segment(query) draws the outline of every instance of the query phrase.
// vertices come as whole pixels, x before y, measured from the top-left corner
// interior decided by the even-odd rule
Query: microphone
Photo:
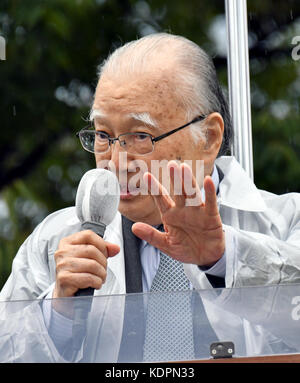
[[[103,238],[106,227],[108,225],[113,221],[117,213],[120,199],[120,188],[118,180],[114,173],[105,169],[100,169],[96,168],[88,171],[84,174],[79,184],[76,196],[76,213],[81,224],[83,230],[91,230]],[[80,289],[74,294],[77,296],[93,295],[94,289],[90,287],[85,289]]]
[[[82,230],[91,230],[103,238],[105,232],[106,226],[112,222],[117,213],[120,199],[120,189],[118,180],[114,173],[104,169],[100,169],[96,168],[88,171],[83,175],[78,187],[76,197],[76,214],[81,223]],[[83,289],[79,289],[74,296],[91,296],[74,301],[74,316],[72,330],[72,335],[71,360],[75,361],[87,331],[87,322],[93,299],[94,289],[90,287]]]

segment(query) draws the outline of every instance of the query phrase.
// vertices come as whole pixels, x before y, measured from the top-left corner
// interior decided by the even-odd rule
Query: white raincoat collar
[[[230,207],[230,208],[247,211],[260,212],[267,210],[267,207],[259,191],[254,184],[245,171],[233,156],[223,156],[215,160],[215,163],[221,170],[224,174],[224,177],[219,185],[218,204]]]

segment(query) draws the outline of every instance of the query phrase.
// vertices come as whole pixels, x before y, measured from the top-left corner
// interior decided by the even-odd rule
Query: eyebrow
[[[99,109],[92,109],[90,112],[89,117],[89,121],[93,121],[96,117],[101,118],[105,117],[105,114]]]
[[[154,128],[158,128],[158,125],[154,118],[152,118],[150,114],[148,112],[145,112],[141,113],[131,113],[126,116],[130,118],[143,123],[147,125],[149,125]],[[90,112],[89,116],[89,120],[92,121],[96,118],[104,118],[107,116],[99,109],[92,109]]]
[[[151,117],[149,113],[145,112],[143,113],[131,113],[127,116],[129,117],[140,122],[144,123],[144,124],[152,126],[154,128],[158,128],[158,125],[155,120]]]

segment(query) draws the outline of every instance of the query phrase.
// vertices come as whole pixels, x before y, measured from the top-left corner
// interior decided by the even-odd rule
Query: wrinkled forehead
[[[127,79],[116,77],[101,77],[98,83],[95,94],[91,116],[96,117],[97,111],[108,114],[112,112],[116,112],[128,115],[133,114],[138,114],[140,118],[143,118],[149,121],[159,119],[163,116],[167,116],[171,113],[178,112],[183,108],[181,104],[175,82],[172,76],[154,73]]]

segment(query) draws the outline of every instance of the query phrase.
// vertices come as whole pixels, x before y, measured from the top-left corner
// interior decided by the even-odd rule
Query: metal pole
[[[254,176],[253,171],[252,129],[251,122],[250,76],[249,75],[248,35],[247,16],[247,4],[246,0],[225,0],[225,10],[226,16],[228,52],[227,54],[228,72],[229,101],[235,136],[233,144],[232,153],[253,181]]]

